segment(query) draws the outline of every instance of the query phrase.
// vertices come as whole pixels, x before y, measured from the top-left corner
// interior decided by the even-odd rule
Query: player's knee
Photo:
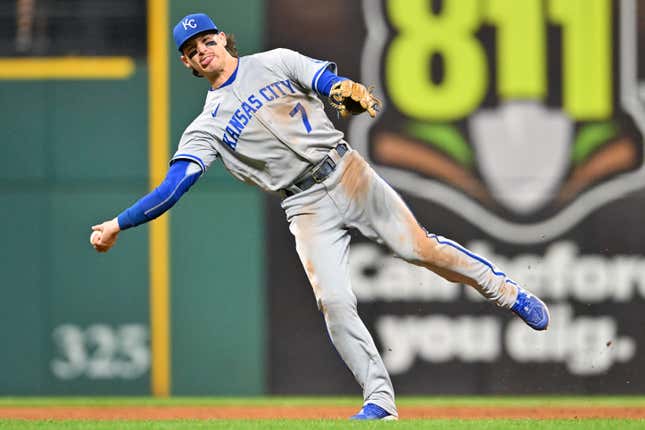
[[[445,257],[442,254],[439,248],[439,244],[425,234],[417,236],[410,246],[401,246],[394,250],[399,257],[410,263],[421,266],[426,266],[430,264],[440,264]]]
[[[428,246],[424,243],[428,239],[424,237],[417,237],[401,236],[394,239],[389,239],[386,243],[393,253],[405,261],[413,263],[418,262],[422,260],[422,256],[420,252],[420,248]]]
[[[409,246],[400,246],[398,247],[391,247],[392,251],[400,258],[410,263],[419,265],[422,264],[422,258],[417,251],[413,247]]]

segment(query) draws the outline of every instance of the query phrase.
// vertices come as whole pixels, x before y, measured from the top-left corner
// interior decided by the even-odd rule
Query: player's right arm
[[[115,218],[96,225],[92,226],[93,232],[100,232],[92,235],[90,241],[94,248],[99,252],[107,252],[115,243],[120,231],[145,223],[161,215],[171,208],[190,187],[195,183],[202,173],[202,167],[197,163],[183,158],[175,160],[169,169],[166,177],[161,184],[148,194],[140,199],[133,205],[125,210]]]

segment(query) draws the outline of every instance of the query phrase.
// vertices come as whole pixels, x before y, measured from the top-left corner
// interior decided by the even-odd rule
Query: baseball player
[[[239,58],[232,38],[219,30],[206,14],[187,15],[174,28],[173,35],[183,63],[195,76],[204,77],[210,84],[203,110],[186,129],[172,158],[166,178],[157,188],[112,219],[92,227],[91,243],[98,252],[106,252],[113,246],[120,231],[148,222],[168,210],[207,170],[219,158],[226,169],[237,178],[283,196],[282,206],[294,237],[297,251],[312,287],[318,306],[324,317],[331,340],[363,390],[364,405],[352,419],[398,419],[394,391],[390,378],[372,338],[357,313],[356,298],[352,291],[348,268],[349,228],[357,228],[367,237],[384,243],[396,254],[410,263],[425,267],[451,281],[470,285],[491,302],[516,314],[535,330],[545,330],[549,322],[549,313],[544,303],[521,287],[489,261],[447,238],[427,232],[417,221],[401,198],[343,138],[326,116],[322,99],[328,99],[343,117],[366,112],[374,118],[381,103],[365,86],[336,74],[336,66],[333,62],[316,60],[287,49],[277,49]]]

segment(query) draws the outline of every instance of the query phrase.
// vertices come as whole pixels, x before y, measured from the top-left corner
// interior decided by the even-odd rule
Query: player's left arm
[[[335,71],[332,67],[328,66],[321,74],[319,78],[316,82],[316,87],[314,88],[317,93],[326,97],[329,97],[332,89],[334,85],[348,79],[348,78],[341,76],[337,75]]]
[[[339,113],[341,117],[345,118],[351,115],[357,115],[367,111],[370,117],[374,118],[382,105],[381,100],[373,94],[374,86],[366,87],[360,83],[347,79],[343,79],[333,83],[329,93],[329,102]]]
[[[332,68],[326,68],[316,82],[316,91],[320,94],[329,97],[330,104],[344,117],[354,114],[359,114],[367,111],[371,117],[375,117],[376,113],[381,108],[381,102],[377,97],[373,95],[373,88],[367,88],[362,84],[355,82],[348,78],[336,75]]]
[[[125,210],[115,218],[96,225],[92,226],[91,244],[99,252],[107,252],[115,243],[120,231],[151,221],[169,210],[190,188],[202,174],[202,168],[198,163],[183,159],[178,159],[171,165],[165,178],[161,184],[148,194],[140,199],[130,207]]]

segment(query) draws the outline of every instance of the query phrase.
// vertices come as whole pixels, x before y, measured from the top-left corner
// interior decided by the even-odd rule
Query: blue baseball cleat
[[[515,303],[510,309],[523,320],[527,325],[536,330],[547,330],[550,319],[549,312],[547,306],[538,298],[522,288],[518,287],[518,295]]]
[[[350,418],[350,420],[398,420],[397,416],[391,414],[379,406],[375,404],[371,403],[366,403],[363,407],[358,413]]]

